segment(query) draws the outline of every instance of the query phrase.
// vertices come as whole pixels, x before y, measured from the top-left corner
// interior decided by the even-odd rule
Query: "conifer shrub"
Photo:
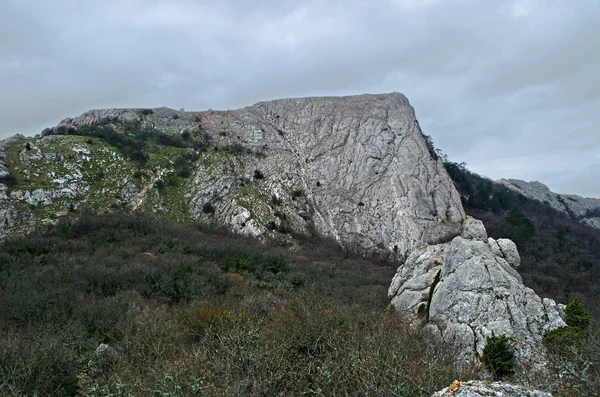
[[[510,340],[506,335],[495,336],[493,335],[487,339],[483,352],[482,359],[486,368],[493,374],[494,378],[499,379],[504,376],[512,373],[514,368],[514,354],[511,348]]]
[[[261,170],[256,169],[255,171],[254,169],[254,179],[256,179],[260,180],[264,179],[264,175]]]
[[[209,202],[208,202],[204,204],[202,208],[202,211],[207,214],[213,214],[215,211],[215,209],[213,205]]]
[[[575,297],[572,301],[567,304],[565,309],[566,321],[567,326],[559,327],[551,330],[544,335],[543,342],[549,347],[561,350],[562,348],[570,346],[583,337],[587,336],[589,333],[589,326],[591,318],[590,313],[586,311],[582,303]]]
[[[566,318],[566,322],[568,326],[573,328],[577,332],[582,332],[586,331],[589,327],[591,317],[590,313],[586,311],[582,303],[575,297],[571,302],[568,303],[565,309]]]

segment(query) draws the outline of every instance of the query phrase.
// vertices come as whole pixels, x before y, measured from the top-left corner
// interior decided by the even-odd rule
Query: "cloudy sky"
[[[423,129],[453,161],[465,161],[471,170],[495,179],[502,177],[544,181],[553,191],[600,197],[600,3],[596,0],[295,0],[101,0],[0,0],[0,138],[17,133],[32,135],[64,118],[95,108],[164,106],[194,110],[239,108],[266,99],[320,95],[344,95],[398,91],[408,95]]]

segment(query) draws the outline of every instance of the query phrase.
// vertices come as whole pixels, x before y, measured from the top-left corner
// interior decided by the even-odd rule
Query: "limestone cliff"
[[[600,199],[594,198],[587,198],[576,195],[568,194],[558,194],[553,192],[545,185],[537,181],[529,182],[513,179],[503,179],[495,181],[531,199],[547,204],[552,208],[575,220],[579,221],[593,228],[600,229]]]
[[[3,143],[1,171],[15,176],[17,182],[0,184],[0,237],[25,231],[42,222],[53,222],[67,211],[89,207],[99,211],[122,209],[161,213],[179,220],[222,223],[236,232],[293,243],[290,232],[332,237],[345,247],[396,253],[402,259],[420,244],[446,240],[458,234],[464,214],[459,197],[440,160],[433,159],[408,100],[400,93],[343,97],[291,99],[262,102],[240,110],[226,111],[186,112],[167,109],[119,109],[90,111],[77,118],[64,120],[35,139],[17,137]]]

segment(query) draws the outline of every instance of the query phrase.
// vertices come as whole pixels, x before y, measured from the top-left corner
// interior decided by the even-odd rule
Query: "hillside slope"
[[[577,195],[565,194],[558,194],[553,192],[545,185],[539,182],[526,182],[521,180],[511,179],[502,179],[497,182],[529,198],[546,204],[570,218],[581,222],[596,229],[600,229],[600,199],[582,197]]]
[[[37,139],[13,138],[2,142],[3,162],[7,173],[0,195],[0,237],[29,230],[37,224],[53,221],[67,210],[89,208],[102,212],[117,208],[164,214],[174,219],[224,224],[236,232],[261,238],[272,238],[286,244],[294,244],[290,232],[303,235],[315,234],[332,238],[346,248],[387,253],[396,252],[401,259],[419,244],[446,240],[459,232],[464,213],[457,193],[441,161],[434,159],[421,132],[412,107],[403,95],[402,94],[364,95],[350,97],[289,99],[264,102],[235,111],[181,112],[168,109],[120,109],[91,111],[46,130]]]

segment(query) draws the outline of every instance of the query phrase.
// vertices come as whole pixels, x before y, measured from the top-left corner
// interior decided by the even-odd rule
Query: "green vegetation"
[[[73,395],[77,393],[93,396],[126,395],[286,395],[315,394],[427,396],[458,378],[471,376],[455,365],[453,355],[443,349],[430,349],[408,329],[401,316],[387,309],[386,291],[394,269],[390,266],[374,266],[372,260],[352,257],[325,243],[308,243],[302,250],[293,252],[229,234],[224,231],[171,223],[162,219],[122,214],[99,216],[84,212],[78,219],[63,219],[53,228],[25,239],[15,239],[0,245],[0,361],[0,395]],[[118,351],[118,360],[96,375],[87,365],[99,343],[107,343]]]
[[[503,229],[506,237],[512,240],[520,247],[521,247],[535,235],[535,228],[531,220],[527,216],[517,209],[511,209],[506,217],[505,217]]]
[[[122,153],[130,159],[140,165],[144,165],[149,161],[150,157],[148,151],[151,150],[151,146],[162,146],[182,149],[191,148],[201,151],[207,148],[210,144],[210,139],[208,135],[198,131],[191,132],[187,131],[181,134],[166,133],[154,128],[148,127],[139,122],[138,123],[119,125],[115,128],[109,125],[92,125],[82,126],[77,129],[69,129],[64,127],[57,132],[64,135],[77,135],[100,138],[116,148]]]
[[[215,209],[213,205],[209,202],[208,202],[204,204],[203,203],[202,210],[203,212],[207,214],[213,214],[215,211]]]
[[[257,169],[258,170],[254,170],[254,175],[253,173],[254,179],[260,180],[264,179],[264,175],[261,171]]]
[[[575,297],[565,308],[566,322],[568,326],[573,328],[577,332],[584,332],[588,330],[590,323],[591,317],[590,313],[586,311],[582,303]]]
[[[0,183],[4,184],[10,187],[16,186],[18,184],[18,180],[17,179],[14,175],[10,174],[6,174],[8,175],[0,176]]]
[[[596,395],[600,387],[600,342],[600,334],[598,325],[576,297],[566,306],[565,311],[567,326],[560,327],[547,332],[544,336],[543,342],[547,348],[552,374],[561,378],[561,382],[571,390],[574,395]]]
[[[295,201],[296,199],[304,196],[304,191],[301,189],[294,189],[291,194],[291,199]]]
[[[589,330],[591,318],[590,312],[586,311],[582,303],[576,298],[570,302],[565,306],[566,325],[552,330],[546,333],[543,340],[546,345],[554,349],[563,350],[567,347],[571,346],[581,339],[589,335]]]
[[[495,379],[499,379],[512,373],[514,369],[514,354],[512,351],[509,338],[504,335],[488,337],[483,351],[482,360],[487,369],[492,373]]]

